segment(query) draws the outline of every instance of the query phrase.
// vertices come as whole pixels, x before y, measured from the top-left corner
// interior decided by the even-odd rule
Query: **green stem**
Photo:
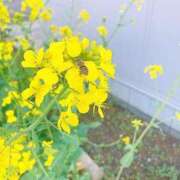
[[[135,142],[137,137],[137,133],[138,129],[136,127],[134,134],[133,139],[132,143],[133,142],[134,145],[134,141]]]
[[[136,148],[141,142],[144,137],[148,132],[154,125],[154,124],[159,118],[161,113],[162,113],[166,106],[167,102],[169,102],[169,100],[173,97],[176,92],[177,88],[179,85],[180,78],[178,78],[177,81],[176,80],[172,88],[168,93],[168,95],[166,97],[165,101],[160,104],[155,114],[152,118],[150,122],[146,128],[144,130],[135,143]]]
[[[134,0],[131,0],[128,5],[126,9],[122,15],[120,16],[117,24],[112,32],[112,33],[109,38],[107,42],[109,44],[115,36],[119,30],[122,25],[122,22],[124,18],[128,12],[132,5]]]
[[[40,168],[46,177],[50,180],[50,177],[48,173],[44,167],[40,159],[37,155],[35,151],[32,149],[32,151],[33,155],[36,160],[36,161],[38,164]],[[34,133],[36,132],[32,131],[32,137],[33,141],[35,141],[34,138]]]
[[[172,87],[168,93],[166,97],[165,101],[160,104],[155,114],[152,118],[150,122],[146,128],[144,130],[136,141],[135,143],[134,141],[135,149],[136,149],[143,139],[148,132],[154,125],[155,123],[158,119],[160,115],[165,108],[167,103],[172,98],[176,92],[176,91],[179,86],[180,81],[180,77],[178,78],[177,79]],[[121,176],[124,169],[125,168],[121,165],[117,175],[116,180],[119,180]]]
[[[9,145],[10,144],[20,136],[27,133],[27,132],[31,131],[36,128],[47,114],[54,104],[57,98],[60,98],[64,96],[65,93],[66,95],[68,88],[66,87],[62,90],[61,94],[58,95],[53,98],[48,105],[44,111],[43,114],[42,114],[38,117],[36,121],[27,128],[22,130],[14,136],[7,141],[7,145]]]
[[[115,180],[120,180],[120,178],[124,169],[124,167],[122,166],[120,166],[118,173]]]

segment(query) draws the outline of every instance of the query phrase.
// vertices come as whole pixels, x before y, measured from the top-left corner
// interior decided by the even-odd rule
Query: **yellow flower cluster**
[[[16,122],[17,118],[16,119],[15,112],[18,107],[16,106],[19,105],[19,107],[26,107],[30,109],[31,110],[26,113],[26,115],[32,114],[30,115],[39,115],[40,113],[40,111],[35,108],[33,108],[33,106],[30,102],[26,101],[22,98],[21,94],[17,93],[19,92],[13,91],[9,91],[7,95],[3,98],[2,103],[2,107],[6,107],[7,108],[11,103],[11,109],[7,110],[6,110],[5,114],[6,120],[6,122],[11,124]],[[13,109],[13,104],[15,105]]]
[[[10,22],[10,17],[9,12],[7,8],[3,3],[4,2],[0,1],[0,31],[4,31],[7,27],[7,26]]]
[[[69,27],[63,27],[67,33],[62,34],[64,38],[60,41],[54,42],[51,43],[48,49],[40,49],[36,52],[31,50],[26,51],[24,55],[24,59],[22,62],[22,66],[25,68],[33,68],[37,71],[35,75],[30,83],[29,87],[22,92],[22,96],[25,101],[33,103],[38,107],[42,104],[44,97],[50,92],[55,93],[59,92],[57,90],[64,86],[68,86],[69,94],[63,99],[59,101],[59,104],[64,107],[65,107],[66,111],[65,112],[61,112],[58,123],[58,127],[70,134],[71,126],[77,126],[79,121],[77,114],[71,111],[74,106],[78,112],[83,113],[88,113],[90,106],[97,107],[99,115],[103,118],[104,116],[102,110],[103,105],[106,100],[108,96],[108,78],[114,78],[115,71],[115,67],[112,63],[112,53],[110,49],[107,49],[93,41],[86,38],[81,38],[72,34],[70,34],[71,30]],[[33,102],[31,97],[35,97]]]
[[[28,9],[30,9],[29,20],[33,22],[34,21],[38,18],[40,17],[44,20],[47,21],[51,20],[51,18],[52,14],[51,9],[47,8],[45,8],[45,4],[44,4],[43,0],[25,0],[21,2],[21,11],[24,12]]]
[[[4,42],[0,42],[0,60],[10,60],[12,58],[12,54],[14,49],[14,42],[10,41],[5,42],[4,40]]]
[[[6,145],[6,138],[5,138],[1,136],[0,139],[0,150],[1,154],[0,159],[0,179],[3,180],[7,180],[5,179],[12,180],[17,180],[26,172],[30,170],[34,167],[35,163],[35,159],[32,156],[31,150],[27,147],[31,144],[31,142],[27,144],[26,142],[26,138],[23,136],[21,136],[16,140],[9,145]]]
[[[14,91],[9,91],[6,97],[5,96],[2,103],[2,107],[6,106],[7,105],[11,104],[11,103],[13,100],[14,99],[18,98],[18,94]]]

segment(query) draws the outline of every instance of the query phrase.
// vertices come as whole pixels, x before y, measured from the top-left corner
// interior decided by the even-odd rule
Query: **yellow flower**
[[[97,27],[97,30],[100,36],[105,37],[108,35],[108,31],[106,27],[103,25],[99,25],[101,26]]]
[[[79,16],[82,21],[87,22],[89,21],[90,17],[90,15],[88,11],[84,9],[82,11],[81,9]]]
[[[7,96],[3,99],[2,105],[3,107],[7,105],[11,104],[11,102],[15,99],[16,101],[19,97],[20,96],[16,93],[18,92],[13,91],[9,91]]]
[[[5,115],[6,113],[7,122],[11,124],[12,123],[16,122],[16,117],[13,110],[10,110],[6,111]]]
[[[50,28],[51,32],[54,33],[58,32],[59,29],[58,26],[54,25],[51,25]]]
[[[25,50],[26,50],[30,48],[31,46],[28,40],[25,38],[18,37],[19,44],[20,44],[24,51]]]
[[[53,141],[43,141],[42,144],[43,149],[44,148],[48,148],[52,147],[53,143]]]
[[[9,60],[12,58],[12,54],[14,49],[14,42],[10,41],[6,41],[8,42],[0,42],[0,59]]]
[[[54,158],[54,156],[50,154],[49,156],[48,154],[48,157],[46,161],[45,160],[45,165],[46,167],[50,167],[52,165]]]
[[[86,50],[89,46],[90,42],[88,38],[83,38],[81,44],[83,50]]]
[[[37,53],[33,52],[35,51],[29,50],[24,53],[24,59],[21,64],[22,64],[23,67],[28,68],[33,68],[42,66],[42,63],[44,55],[44,49],[42,48],[40,49],[39,49]]]
[[[42,142],[42,146],[44,149],[44,154],[46,157],[46,162],[45,160],[44,164],[46,167],[50,167],[52,164],[55,158],[56,151],[53,147],[52,144],[53,146],[53,141],[44,141]]]
[[[140,12],[142,9],[143,3],[144,5],[144,0],[133,0],[134,5],[135,5],[138,12]]]
[[[29,20],[33,22],[34,21],[38,18],[40,12],[43,8],[44,7],[44,3],[43,0],[25,0],[21,2],[21,11],[23,11],[23,12],[27,10],[28,9],[30,9]]]
[[[139,129],[139,127],[143,126],[142,120],[136,119],[135,119],[131,121],[132,126],[137,129]]]
[[[64,131],[69,134],[71,131],[71,127],[75,127],[79,124],[79,120],[77,115],[76,114],[69,111],[65,112],[61,112],[58,122],[58,128],[63,130]]]
[[[52,144],[53,146],[53,141],[44,141],[42,142],[42,146],[44,149],[44,155],[47,156],[46,161],[45,160],[44,164],[46,167],[50,167],[52,164],[55,158],[56,151],[53,147]]]
[[[35,163],[35,160],[33,159],[31,159],[31,152],[29,151],[25,152],[23,152],[22,156],[22,160],[20,161],[18,167],[19,165],[19,170],[20,174],[22,174],[29,170],[30,170],[34,167]]]
[[[115,74],[115,67],[113,63],[112,65],[112,51],[110,49],[106,49],[102,47],[100,49],[101,63],[100,65],[102,70],[106,73],[107,73],[108,76],[112,78],[114,78]]]
[[[157,79],[159,75],[160,76],[163,75],[164,71],[162,66],[160,65],[151,65],[147,66],[144,70],[144,73],[148,73],[151,79]]]
[[[1,150],[0,162],[1,166],[0,167],[0,179],[5,180],[3,179],[14,180],[19,180],[23,174],[29,171],[33,168],[35,164],[35,160],[32,157],[31,151],[27,151],[25,150],[26,148],[27,139],[22,136],[19,137],[14,141],[9,145],[8,146],[7,139],[4,137],[0,137],[0,152]],[[12,136],[14,135],[13,133]]]
[[[7,7],[3,4],[4,3],[0,1],[0,30],[3,31],[7,28],[7,26],[10,22],[10,17]]]
[[[176,112],[176,119],[179,120],[180,120],[180,112]]]
[[[40,15],[41,19],[45,21],[50,21],[52,18],[52,10],[48,8],[47,10],[47,8],[43,10]]]
[[[71,36],[72,35],[72,31],[70,27],[68,26],[63,26],[61,27],[60,28],[60,32],[61,36],[66,37],[67,36]]]
[[[52,69],[48,68],[44,68],[40,70],[39,70],[36,75],[33,79],[30,84],[30,87],[26,89],[22,92],[22,96],[24,100],[28,100],[29,97],[34,96],[35,96],[35,104],[38,106],[40,106],[44,98],[52,88],[54,84],[56,84],[58,81],[58,77],[57,75]]]
[[[78,57],[81,53],[82,50],[80,41],[78,37],[77,36],[73,36],[71,37],[66,41],[66,45],[67,51],[69,55],[70,56],[74,58],[74,57]]]
[[[72,65],[71,61],[64,61],[64,57],[63,55],[65,48],[65,43],[63,42],[52,42],[49,47],[45,54],[45,58],[47,62],[46,66],[49,67],[53,68],[53,69],[59,73],[60,73],[67,70],[68,68],[69,70],[72,66]]]
[[[126,145],[130,144],[130,137],[128,136],[123,136],[122,138],[122,142]]]

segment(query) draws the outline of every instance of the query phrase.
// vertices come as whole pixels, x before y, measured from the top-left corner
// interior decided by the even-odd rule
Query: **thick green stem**
[[[124,167],[122,166],[120,166],[118,173],[115,180],[120,180],[120,178],[124,169]]]

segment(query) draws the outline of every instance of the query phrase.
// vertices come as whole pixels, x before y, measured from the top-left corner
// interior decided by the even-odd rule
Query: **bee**
[[[84,60],[77,60],[77,63],[76,63],[79,68],[81,74],[86,75],[88,75],[88,69],[84,62],[82,61]]]

